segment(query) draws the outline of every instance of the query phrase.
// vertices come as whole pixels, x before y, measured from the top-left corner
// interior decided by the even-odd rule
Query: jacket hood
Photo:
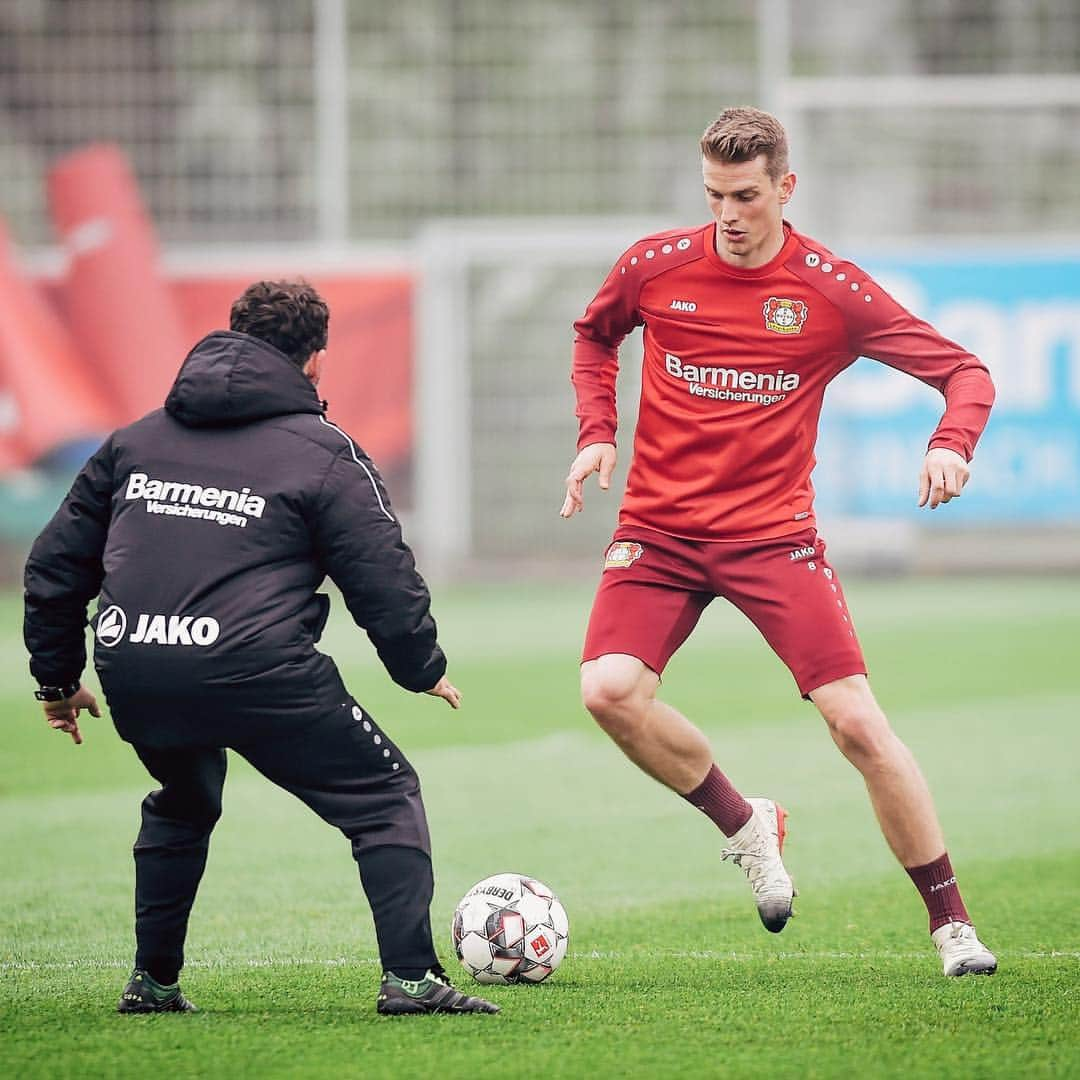
[[[166,399],[165,410],[186,426],[197,427],[242,424],[278,415],[301,413],[321,414],[324,409],[313,384],[288,357],[272,345],[250,335],[232,331],[214,331],[198,342],[187,356]]]

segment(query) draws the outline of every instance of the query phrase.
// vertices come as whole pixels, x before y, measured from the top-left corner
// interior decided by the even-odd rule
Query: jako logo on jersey
[[[677,299],[673,299],[670,304],[670,308],[673,310],[689,312],[695,312],[697,308],[696,302],[692,301]]]
[[[796,389],[801,381],[798,373],[787,373],[782,368],[773,373],[760,373],[736,369],[687,364],[673,354],[665,353],[665,366],[668,373],[689,383],[697,383],[747,391],[780,391],[785,392]]]
[[[791,561],[797,561],[815,556],[815,548],[812,546],[804,546],[792,551],[789,557]]]
[[[111,605],[100,614],[95,629],[95,635],[98,642],[104,647],[112,647],[122,640],[127,628],[127,618],[125,612],[117,605]]]
[[[167,481],[151,478],[146,473],[134,472],[129,476],[124,498],[145,500],[147,512],[211,520],[220,524],[246,526],[248,517],[262,518],[265,508],[265,499],[245,487],[238,491],[177,481]],[[223,509],[233,513],[222,513]]]
[[[644,550],[642,545],[636,542],[628,541],[615,541],[608,548],[605,557],[605,568],[625,568],[630,566],[643,555]]]
[[[804,301],[773,297],[769,297],[762,307],[766,328],[777,333],[787,335],[800,333],[808,315],[808,307]]]

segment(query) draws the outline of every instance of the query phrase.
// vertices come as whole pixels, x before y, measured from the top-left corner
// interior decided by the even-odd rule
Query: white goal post
[[[582,312],[592,293],[580,293],[576,310],[554,302],[546,313],[536,310],[546,303],[544,271],[587,267],[594,292],[619,254],[635,240],[663,227],[653,219],[543,219],[456,219],[429,223],[419,234],[417,244],[419,274],[415,323],[417,334],[415,382],[416,419],[415,520],[426,563],[436,575],[448,574],[476,555],[475,503],[478,490],[490,483],[497,461],[477,459],[475,423],[479,376],[476,369],[477,316],[485,308],[497,318],[505,337],[500,343],[506,365],[522,364],[523,339],[514,337],[514,309],[548,323],[538,339],[551,367],[539,379],[548,389],[562,388],[568,430],[572,427],[574,403],[569,381],[573,319]],[[576,446],[573,433],[563,445],[538,448],[551,469],[549,497],[554,501]],[[479,271],[496,275],[495,293],[508,297],[501,309],[497,296],[485,303],[477,294],[472,276]],[[632,416],[636,399],[620,394],[620,414]],[[505,408],[521,410],[522,402],[505,401]],[[636,376],[636,364],[630,364],[626,374]],[[503,512],[513,514],[516,508],[507,504]]]

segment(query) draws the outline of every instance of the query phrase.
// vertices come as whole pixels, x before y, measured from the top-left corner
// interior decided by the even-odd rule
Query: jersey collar
[[[787,221],[783,222],[785,240],[780,250],[774,258],[767,263],[751,269],[735,267],[723,260],[716,251],[716,222],[714,221],[705,229],[704,244],[704,251],[706,258],[715,268],[732,277],[743,279],[756,279],[766,277],[774,273],[790,258],[798,244],[798,239],[792,227]]]

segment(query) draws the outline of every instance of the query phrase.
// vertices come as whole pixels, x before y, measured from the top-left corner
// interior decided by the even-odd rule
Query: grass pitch
[[[0,915],[0,1075],[11,1076],[529,1076],[1080,1076],[1080,666],[1080,580],[943,580],[850,585],[847,590],[880,700],[929,775],[968,906],[1002,966],[994,978],[945,980],[928,941],[922,905],[880,838],[859,778],[833,748],[813,708],[799,701],[789,676],[741,616],[717,602],[667,673],[663,695],[707,729],[721,765],[745,791],[778,797],[792,813],[787,862],[801,890],[796,919],[777,937],[761,929],[742,874],[718,860],[722,838],[704,818],[637,772],[592,726],[577,699],[576,654],[590,598],[589,588],[481,588],[437,593],[435,609],[465,706],[460,713],[394,688],[339,608],[324,641],[353,691],[394,735],[420,770],[432,827],[438,888],[433,912],[439,946],[453,971],[447,928],[456,899],[477,879],[506,869],[530,873],[555,887],[571,916],[571,955],[548,984],[484,990],[504,1007],[500,1017],[377,1018],[373,1006],[379,973],[371,924],[345,840],[233,755],[224,811],[191,925],[184,989],[203,1009],[195,1016],[119,1017],[113,1011],[131,957],[131,846],[149,779],[106,720],[86,719],[82,748],[44,727],[32,698],[20,641],[18,597],[0,598],[0,703],[8,720],[0,760],[0,835],[4,901]]]

